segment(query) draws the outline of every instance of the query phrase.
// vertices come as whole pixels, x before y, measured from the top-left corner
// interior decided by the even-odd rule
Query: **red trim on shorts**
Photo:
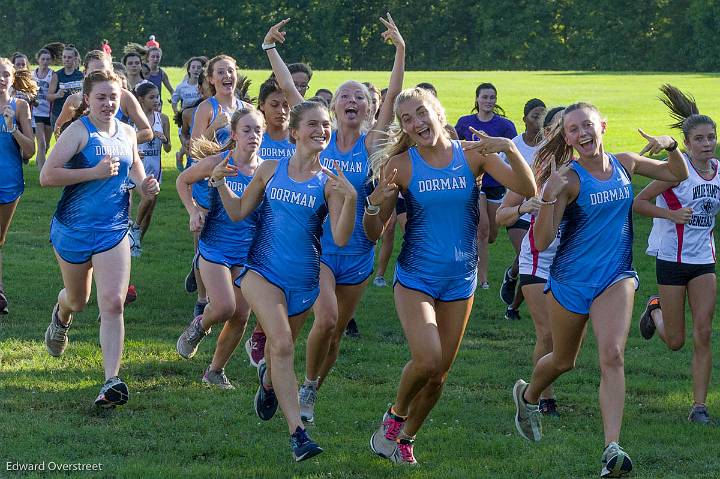
[[[532,257],[532,262],[533,266],[531,275],[535,276],[537,271],[539,260],[539,252],[535,246],[534,233],[535,216],[531,216],[530,227],[528,231],[529,244]]]
[[[679,210],[682,206],[679,200],[675,194],[672,188],[670,188],[662,193],[662,196],[666,202],[670,210]],[[678,237],[677,260],[678,264],[682,262],[682,252],[684,232],[684,224],[675,224],[676,232]]]

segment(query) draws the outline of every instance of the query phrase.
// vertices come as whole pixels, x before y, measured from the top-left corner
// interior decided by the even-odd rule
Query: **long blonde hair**
[[[396,98],[394,104],[395,119],[389,126],[386,134],[387,139],[380,148],[370,156],[370,161],[373,179],[378,181],[388,161],[393,157],[406,151],[414,145],[409,135],[403,131],[401,124],[401,120],[399,116],[398,107],[405,102],[411,100],[419,100],[427,105],[438,117],[439,122],[443,128],[440,129],[440,134],[444,135],[449,139],[449,134],[444,127],[447,123],[445,110],[437,98],[430,92],[425,89],[417,87],[403,90]]]
[[[338,99],[338,94],[341,88],[349,84],[355,84],[360,86],[368,106],[368,112],[361,125],[361,132],[368,132],[370,129],[375,119],[369,113],[372,103],[372,99],[369,88],[364,83],[353,80],[349,80],[342,83],[336,90],[328,107],[331,119],[332,129],[338,129],[338,123],[335,113],[335,109]]]
[[[9,67],[13,75],[13,80],[12,87],[14,91],[21,92],[27,96],[30,102],[34,100],[38,91],[38,86],[32,77],[32,72],[29,70],[15,70],[13,62],[9,59],[4,57],[0,57],[0,64],[3,64]]]

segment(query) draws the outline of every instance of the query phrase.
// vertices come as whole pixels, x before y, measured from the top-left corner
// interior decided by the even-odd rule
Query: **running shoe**
[[[314,406],[317,399],[317,388],[313,385],[304,384],[300,387],[298,395],[300,410],[301,420],[308,423],[314,423]]]
[[[102,388],[98,396],[95,401],[95,405],[104,408],[113,408],[117,406],[125,404],[129,398],[129,392],[126,384],[117,376],[107,379]]]
[[[511,267],[506,269],[500,290],[500,297],[503,302],[508,306],[512,304],[514,300],[518,276],[512,277],[510,273],[511,271]]]
[[[187,293],[193,293],[197,291],[197,284],[195,274],[195,270],[193,266],[189,273],[185,276],[184,288]]]
[[[225,374],[224,368],[217,370],[211,370],[209,365],[204,372],[202,378],[202,382],[208,385],[212,385],[224,390],[230,390],[235,388],[231,383]]]
[[[555,399],[540,399],[539,404],[539,409],[541,413],[545,416],[549,416],[559,418],[560,415],[557,409],[557,404]]]
[[[298,462],[314,457],[323,452],[323,449],[309,437],[305,429],[302,429],[298,426],[290,438],[290,443],[295,461]]]
[[[360,338],[360,333],[356,322],[354,318],[351,318],[351,319],[346,327],[346,329],[344,333],[346,337],[356,338],[354,339]]]
[[[197,315],[178,339],[176,345],[176,350],[180,356],[186,359],[191,359],[196,354],[199,343],[210,333],[211,329],[210,327],[206,332],[202,326],[202,315]]]
[[[505,313],[504,317],[506,320],[510,320],[512,321],[521,319],[521,317],[518,310],[508,306]]]
[[[266,337],[263,331],[253,331],[252,335],[245,343],[245,349],[251,365],[257,368],[264,358]]]
[[[386,287],[387,285],[387,283],[384,277],[380,276],[376,276],[373,281],[373,285],[377,287]]]
[[[400,433],[405,422],[405,419],[392,413],[390,408],[384,414],[382,423],[376,431],[372,435],[370,441],[370,447],[373,452],[378,455],[385,458],[390,459],[397,453],[397,440]]]
[[[479,284],[479,287],[484,290],[487,290],[491,287],[490,286],[489,282],[485,281],[484,281]]]
[[[141,242],[141,231],[139,225],[133,223],[129,230],[129,239],[131,251],[131,257],[139,257],[142,255]]]
[[[72,316],[70,316],[70,321],[66,326],[60,323],[58,314],[59,308],[59,304],[56,303],[53,309],[51,320],[45,334],[45,343],[46,349],[51,356],[58,357],[62,355],[67,347],[68,341],[67,333],[72,322]]]
[[[658,295],[654,295],[649,297],[644,310],[640,318],[639,325],[640,334],[644,339],[649,340],[655,334],[656,327],[651,315],[652,311],[661,308]]]
[[[710,424],[711,420],[706,406],[704,405],[694,405],[691,410],[688,419],[691,422],[707,425]]]
[[[413,449],[414,438],[403,438],[398,440],[397,447],[395,454],[390,458],[393,463],[399,464],[403,464],[414,465],[418,464],[414,456]]]
[[[0,314],[1,314],[5,315],[9,313],[8,305],[8,301],[5,293],[4,290],[0,289]]]
[[[203,314],[204,312],[205,307],[207,306],[208,302],[204,302],[196,301],[196,303],[194,307],[194,314],[193,312],[194,317],[196,317]]]
[[[137,299],[137,291],[135,285],[129,284],[124,304],[127,305],[133,302]]]
[[[516,428],[521,436],[526,439],[535,442],[540,441],[542,436],[541,415],[538,405],[532,405],[527,403],[523,397],[525,391],[528,385],[524,380],[520,379],[515,384],[513,388],[513,399],[516,407],[515,422]]]
[[[628,474],[632,469],[632,461],[625,451],[615,442],[611,442],[605,449],[601,457],[602,468],[600,476],[603,477],[616,478]]]
[[[263,381],[267,370],[265,362],[263,360],[257,369],[258,373],[259,386],[254,399],[254,408],[258,417],[265,421],[270,420],[275,414],[278,407],[278,403],[277,398],[273,389],[266,389]]]

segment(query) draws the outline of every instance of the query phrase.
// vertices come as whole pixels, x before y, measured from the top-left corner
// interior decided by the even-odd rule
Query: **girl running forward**
[[[374,262],[374,242],[367,237],[362,227],[362,209],[368,193],[370,170],[368,155],[376,150],[383,131],[392,120],[393,101],[402,88],[405,59],[405,43],[390,14],[380,20],[387,29],[380,36],[395,45],[395,57],[385,104],[373,129],[365,133],[374,120],[371,97],[366,87],[357,81],[346,81],[336,90],[330,109],[337,126],[326,149],[320,153],[320,161],[325,168],[332,169],[339,165],[356,190],[358,199],[355,225],[352,236],[347,245],[341,246],[335,243],[329,227],[323,230],[320,275],[320,294],[314,306],[315,317],[308,339],[306,354],[306,378],[299,392],[302,417],[304,421],[313,422],[318,389],[337,359],[340,340],[359,303],[372,274]],[[290,19],[286,19],[271,27],[263,43],[275,75],[291,106],[301,103],[303,97],[294,86],[290,73],[277,51],[276,42],[284,43],[286,33],[281,30]]]
[[[198,87],[198,79],[207,62],[206,57],[192,57],[186,63],[186,76],[177,86],[174,90],[171,97],[172,110],[176,114],[180,111],[190,106],[201,98],[201,93]]]
[[[553,351],[540,358],[535,366],[530,385],[519,379],[512,390],[516,408],[515,422],[518,432],[528,440],[539,441],[542,435],[538,406],[540,395],[562,374],[573,369],[585,332],[587,321],[591,319],[598,346],[601,375],[599,398],[605,436],[605,447],[602,457],[601,477],[618,477],[632,470],[631,459],[618,444],[623,414],[625,393],[624,352],[638,277],[632,266],[632,190],[631,177],[633,173],[665,181],[681,181],[688,176],[687,166],[673,139],[668,136],[653,137],[640,132],[649,143],[642,152],[657,153],[664,149],[669,151],[667,163],[656,161],[634,153],[609,154],[605,151],[602,139],[606,126],[597,108],[587,103],[576,103],[566,108],[558,125],[538,152],[537,161],[563,167],[551,174],[540,197],[540,210],[534,226],[536,248],[541,251],[547,249],[556,237],[559,227],[561,237],[545,288],[552,333]],[[572,161],[574,150],[578,159]]]
[[[32,109],[33,118],[35,122],[35,137],[37,146],[36,163],[39,170],[41,170],[45,162],[47,149],[51,138],[52,132],[50,117],[50,103],[48,99],[49,87],[53,76],[53,72],[49,67],[52,60],[52,53],[48,50],[44,48],[37,52],[36,59],[38,66],[33,72],[33,78],[38,86],[38,93],[36,99],[36,104]]]
[[[301,461],[321,453],[322,449],[308,437],[301,419],[297,385],[294,369],[294,343],[312,306],[320,292],[320,237],[325,217],[329,215],[331,223],[325,227],[330,229],[337,243],[344,246],[349,240],[354,227],[357,192],[340,169],[336,175],[320,165],[320,154],[328,145],[331,134],[331,124],[327,109],[318,102],[302,102],[290,111],[290,128],[292,141],[296,144],[296,152],[288,159],[262,162],[240,198],[229,189],[226,178],[237,174],[237,166],[228,166],[227,158],[214,169],[212,177],[230,219],[240,221],[260,207],[257,229],[240,282],[236,280],[267,336],[267,355],[258,369],[259,385],[255,398],[255,411],[262,420],[272,419],[279,404],[287,421],[295,461]]]
[[[63,109],[65,102],[69,96],[81,90],[83,81],[83,75],[78,68],[79,62],[79,53],[75,47],[71,45],[66,45],[62,51],[62,60],[63,68],[54,73],[50,83],[47,97],[51,104],[51,126],[54,131],[56,127],[56,121]]]
[[[497,221],[499,225],[507,225],[516,224],[526,218],[529,226],[527,232],[522,239],[518,259],[518,277],[523,296],[527,303],[535,328],[536,340],[532,358],[534,365],[539,358],[552,351],[552,338],[544,290],[559,240],[557,237],[546,250],[540,251],[536,248],[534,226],[540,205],[538,196],[526,198],[510,190],[506,195],[501,206],[497,212]],[[539,407],[541,414],[559,417],[557,405],[552,386],[550,386],[540,396]],[[564,107],[557,107],[550,110],[545,116],[543,122],[543,135],[548,136],[559,119]],[[545,162],[534,161],[533,167],[538,185],[543,185],[549,176],[550,166],[547,162],[550,158],[545,158]],[[522,154],[522,149],[518,146]]]
[[[226,389],[234,388],[223,371],[242,337],[250,314],[250,307],[243,296],[240,288],[233,288],[233,280],[237,279],[246,260],[255,234],[259,211],[254,211],[243,220],[235,223],[225,209],[216,188],[210,190],[210,208],[202,223],[200,218],[203,213],[192,199],[191,186],[196,182],[211,175],[214,168],[222,162],[237,169],[237,175],[225,177],[225,182],[230,190],[241,196],[249,184],[262,160],[257,155],[264,129],[264,119],[261,112],[254,109],[242,108],[235,111],[231,120],[231,141],[223,148],[213,141],[198,139],[193,143],[192,156],[199,160],[197,164],[181,173],[176,182],[177,191],[190,217],[190,228],[194,231],[201,231],[198,247],[199,253],[199,266],[210,301],[202,314],[196,317],[177,341],[177,352],[188,360],[195,355],[200,341],[207,335],[214,324],[224,323],[211,364],[205,370],[201,381]]]
[[[17,75],[12,62],[6,58],[0,58],[0,122],[0,198],[0,314],[8,314],[9,310],[3,277],[3,251],[9,228],[20,197],[24,191],[24,179],[22,167],[23,161],[32,157],[35,152],[35,146],[32,134],[30,107],[26,101],[12,96],[11,91],[17,91],[24,92],[32,96],[34,91],[31,87],[37,87],[32,81],[23,74]]]
[[[135,86],[145,79],[143,75],[143,60],[141,54],[135,51],[131,51],[124,54],[121,61],[128,71],[126,76],[129,90],[134,90]]]
[[[646,339],[651,339],[656,329],[660,337],[672,351],[677,351],[683,347],[685,340],[685,297],[689,300],[693,324],[693,358],[692,362],[693,402],[688,419],[692,422],[710,424],[710,416],[705,405],[712,369],[711,334],[716,300],[715,249],[713,233],[716,215],[720,212],[720,178],[715,151],[717,143],[716,123],[709,117],[700,114],[693,98],[668,84],[660,88],[664,95],[662,100],[669,108],[675,122],[673,126],[683,132],[689,176],[682,182],[653,181],[634,200],[634,212],[654,218],[647,253],[656,257],[656,271],[659,295],[651,296],[640,320],[640,333]],[[656,198],[655,206],[650,202]]]
[[[471,310],[477,279],[477,258],[478,190],[475,179],[487,171],[514,191],[526,196],[535,196],[535,187],[532,172],[511,140],[503,138],[492,138],[472,129],[479,141],[470,145],[474,148],[465,152],[459,141],[452,141],[444,127],[446,120],[444,110],[436,97],[422,87],[402,91],[395,101],[396,123],[391,127],[388,145],[373,156],[372,170],[376,177],[382,174],[380,182],[368,199],[364,214],[364,226],[369,238],[377,240],[395,208],[399,190],[407,202],[407,221],[403,245],[396,264],[394,287],[395,307],[409,345],[411,359],[404,367],[393,406],[386,412],[379,428],[371,437],[370,444],[373,452],[396,463],[416,464],[412,445],[416,434],[440,397],[444,383],[457,353]],[[496,153],[504,152],[509,160],[509,166]]]
[[[130,252],[127,237],[130,180],[139,185],[142,195],[153,196],[159,193],[159,183],[151,176],[146,177],[138,154],[134,129],[115,118],[121,99],[120,81],[113,73],[102,70],[89,74],[83,82],[84,102],[89,106],[89,113],[70,125],[62,134],[50,154],[40,176],[41,186],[64,186],[63,192],[51,224],[50,237],[63,278],[64,288],[59,292],[45,336],[46,350],[53,356],[62,356],[68,344],[67,334],[75,313],[83,310],[91,294],[91,282],[94,275],[101,320],[100,335],[105,381],[94,404],[108,409],[128,401],[128,387],[118,376],[124,341],[123,303],[127,292],[130,273]]]
[[[162,56],[162,50],[158,47],[152,47],[148,49],[147,60],[149,69],[149,73],[145,78],[157,87],[159,95],[159,110],[162,110],[162,86],[165,86],[170,93],[171,97],[174,93],[174,90],[166,72],[161,68],[159,66]]]
[[[494,85],[490,83],[482,83],[475,89],[475,102],[473,110],[478,113],[460,117],[455,127],[460,140],[472,141],[478,139],[473,136],[471,128],[491,136],[511,139],[517,137],[517,132],[513,123],[505,117],[505,112],[497,103],[497,91]],[[482,176],[482,184],[479,205],[480,215],[478,233],[478,271],[480,287],[485,290],[489,288],[487,273],[488,265],[488,244],[495,241],[498,229],[495,220],[497,209],[501,203],[506,189],[488,174]]]
[[[162,171],[161,156],[163,148],[166,153],[171,152],[170,129],[169,120],[167,116],[156,110],[160,101],[157,87],[149,82],[139,84],[136,88],[135,95],[153,132],[153,139],[148,142],[140,143],[138,146],[146,176],[152,175],[160,184],[162,180]],[[149,228],[158,196],[142,196],[137,212],[137,216],[129,233],[134,236],[131,246],[131,254],[134,258],[142,255],[141,242]]]

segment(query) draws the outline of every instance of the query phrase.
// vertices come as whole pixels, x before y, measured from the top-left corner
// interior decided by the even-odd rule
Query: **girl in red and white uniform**
[[[633,206],[636,213],[654,218],[647,253],[656,257],[656,272],[659,295],[650,297],[640,321],[640,333],[646,339],[650,339],[656,331],[671,350],[680,350],[685,343],[685,298],[689,300],[693,324],[693,339],[694,347],[692,364],[693,386],[693,403],[688,419],[692,422],[708,424],[710,419],[705,403],[712,370],[711,338],[713,317],[716,301],[715,248],[713,236],[715,217],[720,211],[720,179],[715,151],[717,142],[715,121],[705,115],[700,115],[693,99],[672,86],[664,85],[661,90],[665,96],[661,99],[669,108],[672,116],[677,122],[673,126],[682,129],[684,135],[685,157],[689,172],[688,178],[678,183],[653,181],[636,198]],[[656,197],[655,206],[650,202]]]

